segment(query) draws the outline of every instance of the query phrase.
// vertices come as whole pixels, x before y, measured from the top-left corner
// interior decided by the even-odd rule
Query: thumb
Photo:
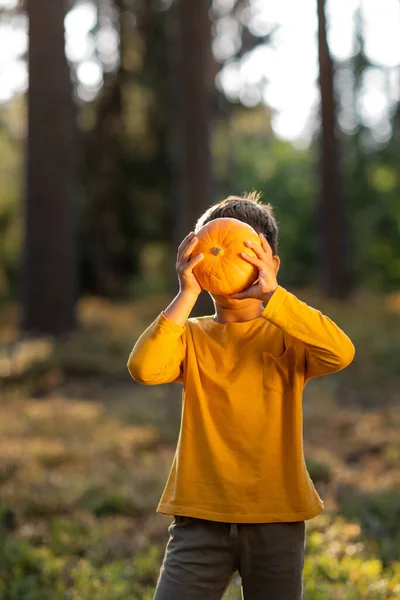
[[[245,296],[245,292],[241,291],[243,292],[234,293],[229,295],[230,298],[235,299],[243,299]]]

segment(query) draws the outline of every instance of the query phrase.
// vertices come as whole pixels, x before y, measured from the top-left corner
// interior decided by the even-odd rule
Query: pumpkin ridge
[[[214,260],[211,266],[210,265],[209,275],[221,281],[221,277],[215,274],[214,273],[213,271],[219,257],[219,255],[214,255]],[[223,256],[225,257],[224,260],[226,260],[226,253],[224,253]],[[220,265],[220,261],[218,264]]]
[[[226,269],[229,264],[230,270],[234,269],[237,274],[249,275],[247,268],[248,264],[243,258],[239,265],[236,261],[229,258],[229,255],[234,254],[235,258],[238,256],[239,252],[233,250],[236,249],[242,248],[242,244],[238,244],[236,240],[232,240],[230,244],[228,239],[226,246],[227,253],[226,251],[224,255],[224,260],[219,264],[223,270],[224,275],[222,278],[214,275],[212,272],[211,275],[221,281],[228,280]],[[249,248],[244,247],[245,250],[250,250],[252,256],[256,256],[255,255],[254,251]],[[218,257],[218,256],[215,256],[215,261]],[[213,266],[214,268],[215,262],[214,260]]]
[[[235,226],[230,222],[221,241],[221,246],[223,245],[226,239],[230,234],[232,230],[232,226],[233,227]]]
[[[221,281],[222,280],[220,276],[211,272],[209,273],[209,277],[215,277],[213,278],[217,279]]]
[[[210,231],[207,231],[208,243],[209,246],[211,247],[215,245],[215,244],[209,232]],[[203,242],[206,243],[206,241]]]
[[[226,258],[224,262],[224,264],[226,264],[228,263],[233,266],[233,267],[236,271],[237,272],[242,273],[245,275],[249,274],[246,272],[245,265],[241,268],[240,267],[238,264],[233,261]],[[244,259],[243,260],[243,262],[246,262]],[[251,263],[246,263],[249,264]]]

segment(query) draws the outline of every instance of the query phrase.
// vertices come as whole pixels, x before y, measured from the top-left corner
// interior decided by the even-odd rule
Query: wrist
[[[200,292],[198,293],[192,290],[186,289],[180,289],[179,294],[179,296],[187,298],[190,298],[197,299],[200,294]]]
[[[278,283],[275,288],[269,292],[265,293],[262,297],[262,301],[266,304],[267,304],[276,290],[279,286]]]

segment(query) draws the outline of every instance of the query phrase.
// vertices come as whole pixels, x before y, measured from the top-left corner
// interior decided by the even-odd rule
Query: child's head
[[[196,234],[202,226],[214,219],[228,217],[240,220],[250,225],[258,233],[263,233],[271,247],[273,254],[273,258],[276,274],[279,270],[280,260],[277,254],[278,248],[278,226],[273,213],[273,207],[269,204],[264,204],[260,202],[261,193],[254,191],[250,193],[244,193],[242,197],[236,196],[230,196],[218,203],[208,208],[198,220],[194,230]],[[226,296],[221,296],[209,293],[216,305],[226,309],[234,309],[240,304],[246,302],[247,305],[254,304],[255,300],[243,300],[233,299]]]
[[[258,233],[263,233],[267,239],[272,249],[273,254],[277,256],[278,248],[278,226],[273,213],[273,207],[269,204],[264,204],[260,202],[261,193],[254,191],[250,193],[246,193],[241,197],[232,195],[208,208],[198,220],[194,230],[196,234],[200,228],[208,222],[214,219],[228,217],[240,220],[250,225]]]

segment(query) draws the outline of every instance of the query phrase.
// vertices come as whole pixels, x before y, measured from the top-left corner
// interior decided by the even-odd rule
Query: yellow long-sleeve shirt
[[[279,285],[259,317],[249,321],[219,324],[210,316],[189,318],[184,326],[177,325],[162,312],[138,339],[129,357],[128,368],[133,378],[143,384],[152,385],[174,382],[183,383],[181,425],[176,451],[166,485],[156,511],[162,514],[188,516],[226,522],[246,523],[307,520],[322,512],[324,505],[313,484],[306,467],[303,451],[302,395],[304,386],[309,379],[343,369],[353,361],[355,348],[348,336],[328,317],[300,300]]]

